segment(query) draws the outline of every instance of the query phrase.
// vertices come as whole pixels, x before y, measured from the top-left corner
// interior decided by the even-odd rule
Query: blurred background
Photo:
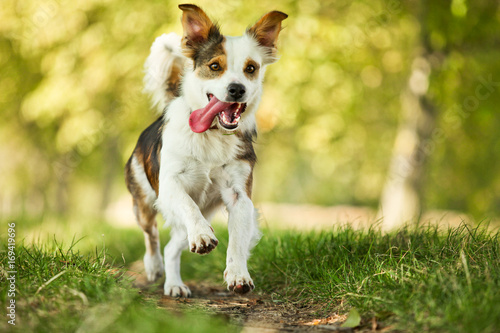
[[[423,1],[372,0],[298,1],[203,1],[195,1],[221,25],[224,34],[239,35],[266,12],[276,9],[289,14],[280,37],[280,60],[268,68],[262,103],[258,114],[259,134],[256,145],[259,162],[255,172],[254,201],[272,219],[289,213],[304,223],[315,223],[312,210],[329,220],[332,216],[326,207],[342,207],[353,212],[349,218],[386,216],[384,223],[390,226],[434,212],[465,215],[476,221],[498,219],[500,209],[500,6],[498,1],[483,0]],[[86,0],[82,1],[54,0],[3,0],[0,11],[0,218],[7,220],[21,217],[33,219],[86,217],[91,219],[133,222],[131,202],[123,180],[123,168],[142,130],[156,119],[146,96],[142,94],[143,63],[156,36],[173,31],[181,34],[179,2],[163,1]]]

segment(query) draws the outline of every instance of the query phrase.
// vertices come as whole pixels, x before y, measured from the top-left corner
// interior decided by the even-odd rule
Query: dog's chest
[[[242,152],[242,141],[238,135],[225,135],[215,133],[197,134],[186,133],[187,135],[179,136],[175,137],[171,136],[164,137],[165,141],[162,153],[161,169],[165,168],[166,174],[173,176],[178,180],[189,195],[199,204],[212,200],[213,197],[220,197],[220,192],[222,188],[227,187],[231,181],[231,177],[226,170],[226,166],[231,165],[237,162]],[[160,179],[160,187],[162,182]]]
[[[232,188],[233,184],[241,182],[239,178],[245,178],[247,170],[242,168],[241,173],[236,172],[236,176],[234,171],[239,164],[232,163],[214,166],[206,164],[198,160],[190,159],[185,161],[183,170],[179,173],[177,178],[186,192],[200,208],[203,212],[207,208],[221,203],[223,190],[224,191]],[[232,172],[228,172],[229,168]]]
[[[177,122],[167,123],[163,135],[163,148],[168,154],[187,159],[195,159],[207,167],[215,167],[223,165],[235,159],[241,153],[243,142],[240,136],[236,134],[226,134],[222,133],[218,130],[209,130],[204,133],[193,133],[187,125],[187,119],[184,121],[180,121],[178,126]]]
[[[189,139],[185,141],[186,144],[185,151],[190,153],[190,157],[196,159],[204,169],[214,169],[234,161],[241,152],[241,145],[242,143],[238,136],[233,134],[229,135],[224,135],[218,132],[200,135],[196,134],[191,135]]]

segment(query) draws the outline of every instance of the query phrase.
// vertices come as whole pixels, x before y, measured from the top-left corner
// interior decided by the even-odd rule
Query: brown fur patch
[[[212,59],[221,56],[226,56],[226,53],[224,45],[225,43],[225,39],[222,35],[218,36],[210,36],[208,40],[204,43],[198,46],[195,53],[193,57],[195,68],[211,64]]]
[[[253,60],[249,58],[246,60],[243,70],[245,75],[249,80],[253,80],[259,77],[258,76],[258,75],[260,67],[258,63]],[[251,73],[247,72],[248,65],[249,66],[252,66],[256,69]]]
[[[132,195],[143,196],[142,192],[136,183],[135,180],[131,166],[132,160],[132,156],[131,156],[128,161],[125,167],[125,180],[127,188]]]
[[[131,166],[133,155],[128,161],[125,168],[125,173],[126,185],[133,197],[133,202],[134,210],[138,224],[139,224],[145,234],[145,241],[147,254],[154,255],[159,245],[159,236],[156,219],[157,212],[155,208],[145,201],[145,196],[140,187],[135,180],[134,173]]]
[[[249,198],[251,198],[253,187],[253,168],[252,166],[252,171],[249,175],[246,182],[246,192]]]
[[[151,125],[141,133],[137,144],[133,153],[137,160],[143,167],[148,180],[151,186],[158,196],[159,184],[159,174],[162,143],[162,135],[164,123],[163,117],[160,117]]]
[[[166,91],[166,95],[167,101],[170,101],[179,96],[180,96],[180,92],[181,76],[183,69],[183,63],[177,62],[177,61],[173,63],[172,69],[170,75],[167,79],[166,86],[167,86]]]
[[[200,63],[197,69],[195,72],[197,76],[203,79],[215,79],[223,75],[227,68],[227,58],[224,47],[220,47],[222,48],[215,50],[214,57],[210,59],[203,64]],[[213,70],[210,66],[216,62],[219,66],[219,70]]]
[[[160,154],[162,143],[161,137],[164,123],[162,116],[142,133],[132,155],[128,161],[125,168],[125,176],[127,187],[133,197],[134,210],[138,223],[145,234],[145,242],[147,254],[154,255],[159,247],[159,234],[156,219],[157,211],[150,203],[146,201],[146,195],[136,180],[136,176],[132,167],[132,161],[135,157],[140,166],[142,166],[149,182],[158,196],[159,180]]]
[[[257,160],[257,158],[253,146],[253,138],[257,133],[242,133],[238,131],[236,134],[242,142],[242,153],[236,157],[238,158],[236,159],[246,161],[250,166],[251,170],[249,175],[246,181],[246,192],[249,198],[251,198],[253,181],[253,169]]]

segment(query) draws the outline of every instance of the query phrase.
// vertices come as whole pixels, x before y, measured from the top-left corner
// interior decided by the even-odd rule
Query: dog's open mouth
[[[204,132],[210,128],[216,116],[218,117],[219,123],[225,130],[233,130],[237,128],[242,114],[246,108],[246,103],[241,103],[221,102],[212,94],[207,94],[209,102],[204,108],[193,111],[190,116],[189,121],[190,128],[196,133],[200,133]]]

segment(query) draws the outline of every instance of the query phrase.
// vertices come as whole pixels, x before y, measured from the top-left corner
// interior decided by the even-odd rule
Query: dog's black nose
[[[230,83],[228,87],[228,94],[230,98],[234,99],[234,101],[237,101],[242,98],[246,91],[244,85],[237,83]]]

